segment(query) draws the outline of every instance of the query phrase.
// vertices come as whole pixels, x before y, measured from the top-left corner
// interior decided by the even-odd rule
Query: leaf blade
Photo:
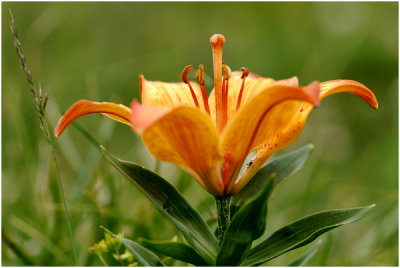
[[[296,221],[280,229],[274,233],[268,238],[252,249],[250,251],[243,263],[244,266],[251,266],[258,265],[277,257],[289,251],[307,244],[311,242],[321,234],[345,224],[357,221],[371,210],[376,205],[371,205],[371,206],[347,209],[333,210],[325,211],[313,214]]]
[[[315,255],[318,250],[320,245],[321,245],[321,240],[319,240],[318,242],[305,253],[298,258],[294,261],[287,266],[303,266]]]
[[[110,153],[102,146],[102,150],[104,155],[108,161],[129,179],[146,195],[165,217],[170,220],[175,227],[181,231],[187,241],[207,263],[211,265],[215,263],[217,248],[217,242],[216,238],[209,227],[197,212],[190,205],[182,195],[168,182],[156,174],[136,164],[118,159]]]
[[[143,265],[148,266],[164,266],[164,265],[155,254],[150,251],[136,242],[125,238],[120,237],[116,235],[104,227],[103,227],[106,232],[107,232],[114,237],[121,241],[121,243],[125,245]]]
[[[279,157],[273,160],[258,171],[250,181],[246,185],[244,188],[232,197],[232,215],[252,197],[258,193],[265,183],[268,178],[274,173],[276,174],[276,184],[279,184],[283,179],[297,171],[302,167],[308,158],[312,151],[314,147],[311,143],[295,151]]]
[[[145,239],[141,239],[139,242],[140,244],[149,249],[157,252],[164,255],[169,256],[175,259],[189,263],[198,266],[207,266],[207,262],[195,251],[189,246],[185,244],[180,242],[164,241],[153,241]]]

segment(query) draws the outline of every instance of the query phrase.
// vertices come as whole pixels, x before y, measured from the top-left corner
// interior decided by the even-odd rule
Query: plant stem
[[[57,179],[58,181],[60,193],[63,201],[65,216],[72,247],[73,254],[76,266],[78,266],[78,260],[76,250],[74,243],[72,230],[68,211],[62,183],[55,152],[54,148],[54,144],[52,138],[50,134],[50,130],[45,114],[45,110],[48,99],[48,91],[44,96],[41,88],[39,83],[39,92],[35,87],[32,76],[32,74],[26,62],[26,58],[22,51],[22,45],[18,38],[17,30],[14,18],[10,9],[9,11],[10,15],[10,27],[13,39],[14,45],[17,51],[18,58],[25,74],[25,78],[29,88],[32,93],[34,98],[35,108],[40,121],[40,127],[45,136],[46,140],[49,144],[51,149],[51,153],[55,166]]]
[[[218,224],[217,231],[217,238],[219,242],[219,246],[220,244],[221,246],[224,235],[224,234],[229,224],[230,220],[230,206],[231,196],[224,196],[220,197],[215,197],[216,202],[217,214],[217,220]]]

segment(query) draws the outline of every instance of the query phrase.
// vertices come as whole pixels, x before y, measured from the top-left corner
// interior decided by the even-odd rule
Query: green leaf
[[[225,232],[221,248],[217,257],[217,266],[234,266],[239,265],[246,255],[251,246],[253,240],[257,239],[264,233],[266,226],[266,220],[268,201],[270,195],[275,185],[275,176],[271,175],[267,180],[266,183],[261,190],[252,200],[247,203],[236,213]]]
[[[182,232],[186,240],[201,257],[210,265],[215,264],[216,254],[218,247],[216,238],[209,227],[197,212],[190,205],[184,197],[169,183],[161,177],[154,173],[136,164],[118,159],[102,147],[101,147],[106,158],[115,167],[135,184],[148,197],[164,216],[172,222],[176,228]]]
[[[318,250],[318,249],[321,244],[321,240],[320,240],[304,254],[294,261],[287,266],[303,266],[315,255]]]
[[[139,239],[139,243],[147,248],[159,253],[187,263],[190,263],[196,266],[207,266],[207,262],[199,255],[189,246],[180,242],[162,241],[153,241],[145,239]]]
[[[114,234],[110,231],[104,227],[103,227],[105,231],[106,231],[114,237],[120,240],[135,256],[144,266],[164,266],[163,264],[156,255],[136,242],[125,238],[120,237]]]
[[[370,211],[375,205],[371,205],[371,206],[356,208],[326,211],[317,213],[306,217],[284,227],[274,233],[268,238],[257,246],[251,249],[247,257],[242,264],[245,266],[252,266],[259,265],[289,251],[305,245],[313,241],[320,235],[330,230],[345,224],[357,221]]]
[[[232,215],[245,203],[252,197],[256,195],[265,184],[267,179],[274,173],[276,174],[276,184],[278,184],[285,178],[300,169],[308,158],[310,154],[313,149],[313,145],[309,144],[295,151],[282,156],[277,158],[273,160],[258,171],[250,181],[246,185],[243,189],[233,196],[232,199],[231,213]]]

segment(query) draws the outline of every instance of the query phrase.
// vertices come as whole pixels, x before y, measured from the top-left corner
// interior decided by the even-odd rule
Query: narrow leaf
[[[239,265],[246,255],[251,246],[253,240],[257,239],[264,233],[266,226],[266,219],[268,199],[275,185],[275,176],[271,175],[261,191],[250,201],[243,206],[234,216],[225,233],[221,248],[217,258],[217,266],[234,266]]]
[[[292,174],[301,168],[304,164],[313,149],[313,145],[309,144],[295,151],[282,156],[277,158],[273,160],[258,171],[250,181],[246,185],[243,189],[232,197],[232,205],[231,209],[232,215],[245,203],[252,197],[256,195],[265,184],[267,179],[274,173],[276,174],[276,184],[279,184],[283,179]]]
[[[187,241],[207,263],[211,265],[215,263],[217,248],[217,242],[216,238],[209,227],[197,212],[190,205],[184,197],[169,183],[161,177],[154,173],[136,164],[118,159],[102,147],[103,153],[108,161],[135,184],[148,197],[164,216],[172,222],[176,228],[182,232]]]
[[[136,242],[125,238],[120,237],[116,235],[107,229],[103,227],[105,231],[106,231],[111,235],[120,240],[134,255],[144,266],[164,266],[163,264],[156,255]]]
[[[242,264],[245,266],[253,266],[258,265],[277,257],[289,251],[307,244],[313,241],[320,235],[330,230],[345,224],[357,221],[370,211],[375,205],[371,205],[371,206],[356,208],[326,211],[317,213],[306,217],[284,227],[274,233],[268,238],[257,246],[251,249],[247,257]]]
[[[147,248],[159,253],[173,258],[187,263],[190,263],[196,266],[207,266],[207,262],[199,255],[189,246],[180,242],[162,241],[153,241],[145,239],[140,239],[139,243]]]
[[[319,241],[305,253],[297,259],[288,265],[289,266],[303,266],[315,255],[318,250],[318,249],[321,244],[321,240],[319,240]]]

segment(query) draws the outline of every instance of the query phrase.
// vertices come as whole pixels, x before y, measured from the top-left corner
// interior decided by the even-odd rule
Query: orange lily
[[[206,190],[215,196],[233,195],[242,189],[273,153],[291,144],[299,138],[309,113],[326,96],[341,92],[348,92],[360,97],[377,110],[378,104],[374,94],[366,87],[358,82],[347,80],[337,80],[320,83],[314,82],[305,87],[299,87],[297,78],[277,81],[252,74],[244,67],[241,72],[230,73],[229,67],[222,62],[222,48],[226,38],[217,34],[211,37],[213,52],[214,78],[214,88],[208,99],[204,83],[204,72],[202,64],[197,73],[197,83],[189,81],[187,77],[192,67],[186,67],[182,73],[183,83],[167,83],[147,80],[140,75],[140,90],[143,104],[134,99],[130,108],[122,105],[104,102],[93,102],[81,100],[72,105],[60,120],[55,130],[55,135],[59,136],[69,124],[80,116],[92,113],[102,113],[120,122],[130,125],[135,132],[140,134],[142,140],[152,154],[161,161],[172,162],[187,172]],[[255,155],[240,174],[241,168],[250,152],[255,152]]]

